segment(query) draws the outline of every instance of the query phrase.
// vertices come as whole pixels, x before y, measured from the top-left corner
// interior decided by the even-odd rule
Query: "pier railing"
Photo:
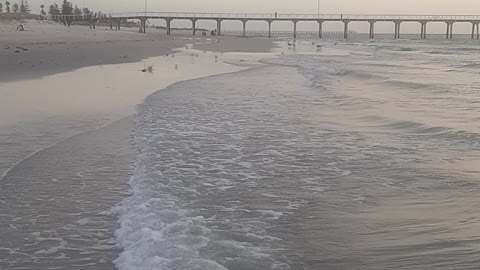
[[[375,35],[375,24],[378,22],[390,22],[395,24],[395,39],[401,38],[401,24],[405,22],[415,22],[421,25],[420,39],[427,39],[427,24],[434,22],[441,22],[446,23],[446,39],[453,39],[453,24],[461,22],[467,22],[472,24],[471,39],[480,39],[480,15],[412,15],[390,14],[285,14],[275,13],[271,14],[263,13],[208,13],[186,12],[129,12],[127,13],[113,13],[99,17],[88,15],[87,17],[83,16],[53,16],[53,20],[60,20],[70,25],[70,22],[80,20],[89,20],[91,29],[95,29],[95,23],[98,21],[104,21],[109,22],[112,29],[120,30],[122,22],[124,23],[129,20],[140,20],[140,32],[146,33],[147,25],[148,20],[160,19],[166,21],[167,35],[170,35],[172,30],[171,23],[174,20],[190,20],[192,24],[192,35],[195,35],[197,31],[196,24],[198,20],[212,20],[217,22],[216,34],[221,35],[222,31],[222,21],[233,20],[237,20],[243,22],[243,36],[247,36],[247,21],[264,21],[268,23],[268,36],[272,37],[272,23],[278,21],[284,22],[289,21],[293,23],[293,37],[297,38],[297,25],[299,22],[316,21],[318,24],[318,37],[322,39],[323,31],[323,23],[328,21],[335,22],[340,22],[344,24],[344,38],[347,39],[350,33],[348,25],[352,22],[366,22],[370,24],[370,39],[373,39]]]
[[[352,20],[367,21],[371,20],[382,21],[391,21],[395,20],[410,21],[470,21],[480,21],[480,15],[413,15],[391,14],[308,14],[283,14],[279,13],[275,14],[259,13],[208,13],[186,12],[129,12],[125,13],[111,13],[109,16],[113,18],[135,18],[146,17],[155,18],[202,19],[222,19],[226,20],[233,19],[241,19],[264,20],[270,19],[285,20]]]

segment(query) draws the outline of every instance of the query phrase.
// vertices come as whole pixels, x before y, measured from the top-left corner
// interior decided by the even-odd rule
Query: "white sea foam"
[[[164,103],[172,93],[181,93],[194,87],[200,92],[199,83],[214,80],[210,79],[191,81],[178,84],[151,96],[139,107],[134,138],[139,152],[134,173],[130,181],[131,189],[129,197],[111,211],[119,216],[119,228],[115,233],[118,245],[123,251],[115,263],[120,270],[153,269],[286,269],[285,265],[275,259],[274,252],[280,249],[281,238],[269,235],[267,229],[275,222],[292,212],[284,212],[279,209],[289,204],[280,203],[271,209],[255,205],[255,201],[247,197],[263,183],[255,168],[259,164],[273,164],[275,157],[289,159],[280,149],[267,149],[248,154],[258,161],[251,161],[245,158],[244,148],[241,144],[245,135],[236,132],[222,133],[222,129],[239,129],[238,124],[233,124],[232,119],[225,118],[225,122],[201,119],[201,113],[184,111],[180,112],[174,109],[184,110],[182,103],[189,99],[172,97],[171,101]],[[266,192],[260,192],[257,197],[270,200],[280,197]],[[293,201],[290,211],[302,205]],[[197,98],[211,99],[211,95]],[[248,196],[241,198],[240,193]],[[217,91],[223,91],[223,85]]]

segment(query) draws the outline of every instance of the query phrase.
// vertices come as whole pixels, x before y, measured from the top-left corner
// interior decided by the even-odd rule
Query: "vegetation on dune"
[[[77,16],[88,15],[94,15],[100,19],[106,16],[100,11],[96,12],[92,12],[88,7],[80,7],[67,0],[63,0],[60,6],[55,2],[48,6],[42,3],[39,7],[40,9],[38,13],[40,18],[45,18],[47,14],[51,16],[64,15],[73,15]],[[14,2],[11,0],[0,0],[0,18],[12,18],[18,16],[23,16],[31,14],[31,9],[29,5],[28,0],[18,0]],[[48,7],[48,11],[44,10]]]

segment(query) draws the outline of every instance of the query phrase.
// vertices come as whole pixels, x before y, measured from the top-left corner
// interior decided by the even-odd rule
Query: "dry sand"
[[[113,31],[105,27],[97,27],[96,31],[84,26],[73,26],[68,28],[58,23],[30,20],[22,22],[15,21],[5,22],[0,22],[0,82],[5,82],[24,79],[32,79],[89,66],[136,62],[146,58],[170,53],[173,48],[178,48],[190,43],[205,43],[194,47],[200,50],[224,52],[268,52],[273,46],[273,42],[267,39],[262,39],[227,37],[223,37],[216,39],[198,37],[194,39],[189,35],[190,31],[177,31],[174,36],[166,36],[163,30],[149,29],[147,34],[139,34],[136,28],[125,28],[121,31]],[[18,24],[22,24],[26,27],[24,32],[15,31]]]

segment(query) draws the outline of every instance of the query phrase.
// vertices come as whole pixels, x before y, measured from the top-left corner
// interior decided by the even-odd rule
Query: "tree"
[[[4,4],[0,3],[0,13],[3,13],[3,5]]]
[[[66,0],[63,0],[62,7],[62,15],[73,15],[73,8],[71,3]]]
[[[44,17],[45,15],[46,17],[46,14],[45,9],[44,11],[45,5],[43,4],[41,4],[40,9],[41,7],[40,15]]]
[[[91,13],[91,11],[87,8],[83,8],[83,14],[86,15],[90,15]]]
[[[11,12],[10,5],[11,3],[7,0],[5,4],[6,6],[6,13],[10,13]]]
[[[79,8],[78,7],[76,4],[75,7],[73,11],[74,15],[79,16],[83,15],[82,14],[82,10]]]
[[[49,13],[51,16],[55,16],[60,14],[60,11],[58,5],[55,3],[49,7]]]
[[[28,14],[30,13],[30,9],[29,6],[28,1],[21,0],[20,5],[20,13],[24,14]]]
[[[15,3],[12,8],[12,10],[14,13],[18,13],[19,11],[19,5],[16,3]]]

